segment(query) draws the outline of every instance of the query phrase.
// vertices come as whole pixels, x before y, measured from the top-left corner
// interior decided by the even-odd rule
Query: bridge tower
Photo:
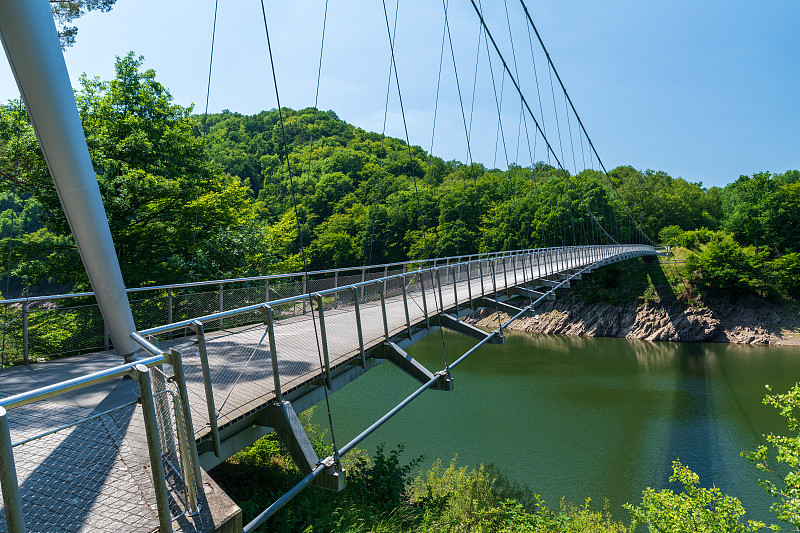
[[[126,362],[135,360],[138,346],[129,336],[136,329],[91,159],[78,113],[72,88],[49,3],[44,0],[0,0],[0,38],[44,155],[45,159],[100,309],[117,353],[125,357]]]

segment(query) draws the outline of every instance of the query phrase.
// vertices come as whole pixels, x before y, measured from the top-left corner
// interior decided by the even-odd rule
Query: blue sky
[[[606,168],[626,163],[641,169],[655,169],[709,186],[729,183],[742,174],[800,168],[800,105],[800,40],[796,36],[800,2],[793,0],[758,2],[681,0],[657,3],[628,0],[544,2],[529,0],[527,5]],[[113,75],[113,58],[132,50],[142,55],[181,105],[195,104],[197,113],[204,108],[214,3],[210,0],[183,1],[120,0],[110,13],[94,13],[78,20],[78,43],[65,54],[74,84],[81,72],[107,79]],[[342,119],[369,130],[383,131],[389,52],[382,2],[330,0],[318,107],[335,110]],[[259,3],[253,0],[220,2],[209,111],[228,109],[248,114],[276,106]],[[443,19],[441,2],[400,0],[396,42],[396,58],[411,142],[430,151]],[[282,105],[298,109],[314,104],[324,1],[282,2],[266,1]],[[540,113],[526,26],[518,0],[506,0],[517,62],[514,68],[503,0],[482,0],[487,22],[518,78],[536,116]],[[502,168],[507,164],[498,133],[498,116],[484,42],[480,44],[471,145],[473,160]],[[555,94],[556,123],[545,60],[537,50],[533,53],[544,110],[543,125],[568,169],[593,165],[584,139],[582,153],[574,117],[565,119],[563,95]],[[467,159],[467,145],[448,47],[443,67],[433,153],[447,159]],[[469,0],[450,0],[448,11],[462,95],[469,115],[478,38],[478,21]],[[520,120],[520,102],[509,79],[501,80],[499,63],[491,53],[498,92],[503,85],[502,125],[509,160],[528,165],[536,142],[535,160],[546,159],[540,138],[534,141],[532,121],[527,121],[530,150]],[[395,87],[391,88],[386,133],[403,138],[403,127]],[[0,99],[16,98],[18,91],[5,61],[0,61]],[[393,19],[395,0],[386,0]]]

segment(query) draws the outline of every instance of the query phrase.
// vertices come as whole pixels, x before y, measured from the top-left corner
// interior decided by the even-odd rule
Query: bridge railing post
[[[420,268],[419,273],[419,286],[422,293],[422,312],[425,313],[425,326],[429,329],[431,329],[431,325],[430,316],[428,313],[428,297],[425,293],[425,271]],[[431,273],[431,290],[433,290],[433,273]],[[433,299],[436,299],[435,293]]]
[[[198,495],[203,486],[193,425],[185,376],[182,364],[181,355],[177,350],[171,349],[169,357],[169,363],[173,370],[174,380],[177,387],[180,406],[174,403],[176,424],[178,431],[178,439],[181,452],[181,459],[187,503],[187,513],[191,516],[199,513]]]
[[[153,481],[160,527],[159,532],[172,533],[171,512],[169,508],[169,502],[166,487],[166,480],[157,420],[149,369],[143,365],[136,365],[136,371],[140,392],[140,396],[150,464],[150,471]]]
[[[214,452],[217,457],[221,459],[221,445],[216,413],[215,403],[213,393],[212,382],[203,325],[201,321],[193,320],[190,326],[195,333],[197,337],[198,350],[202,373],[205,396]]]
[[[338,307],[339,291],[335,291],[334,294],[334,307]],[[338,288],[338,279],[339,271],[337,270],[334,274],[334,288]]]
[[[400,279],[404,308],[408,338],[411,339],[412,337],[412,332],[410,319],[408,302],[406,284],[406,277],[405,272]]]
[[[390,338],[389,334],[387,313],[386,309],[385,296],[385,283],[383,280],[379,280],[376,282],[379,288],[381,304],[383,323],[385,338],[386,342],[389,342]]]
[[[322,350],[325,369],[325,382],[328,389],[332,389],[332,381],[330,368],[329,353],[326,330],[325,323],[323,299],[319,293],[313,295],[313,300],[315,300],[317,304],[320,326],[320,333]]]
[[[363,334],[359,300],[358,293],[358,289],[354,287],[350,287],[351,294],[353,299],[358,341],[362,368],[366,368],[366,361],[364,347]]]
[[[456,266],[452,266],[451,269],[453,280],[453,286],[454,296],[455,308],[456,316],[458,313],[458,303],[457,286],[458,278],[457,280]]]
[[[0,406],[0,488],[2,492],[5,515],[8,533],[25,533],[26,527],[13,452],[9,423],[6,409]]]
[[[442,286],[440,273],[440,269],[436,269],[435,274],[437,290],[439,297],[439,312],[444,312],[444,306],[442,290]],[[435,297],[436,292],[433,296]]]
[[[503,263],[503,283],[505,283],[506,289],[506,296],[508,296],[508,266],[506,263],[506,256],[504,253],[501,259]]]
[[[470,307],[473,311],[475,307],[473,301],[471,286],[471,265],[472,265],[471,261],[466,262],[467,272],[466,270],[467,278],[467,284],[468,296]]]
[[[173,314],[174,300],[173,289],[169,288],[167,291],[167,323],[173,323]]]
[[[490,263],[491,274],[492,278],[493,286],[493,296],[496,300],[497,296],[497,290],[496,271],[496,267],[495,262],[496,262],[493,258]]]
[[[276,343],[274,332],[274,315],[272,307],[265,303],[262,307],[265,314],[265,319],[268,330],[268,339],[270,350],[270,356],[273,375],[273,381],[276,399],[277,402],[283,402],[282,395]]]
[[[224,285],[221,283],[218,284],[219,304],[219,311],[220,313],[224,312]],[[219,322],[219,329],[222,330],[223,328],[224,319],[220,317]]]
[[[481,292],[481,296],[485,296],[484,276],[483,267],[483,260],[481,259],[480,258],[478,263],[479,269],[480,280]]]

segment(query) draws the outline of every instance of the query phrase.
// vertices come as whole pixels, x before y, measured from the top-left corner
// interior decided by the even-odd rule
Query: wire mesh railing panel
[[[265,291],[263,287],[240,287],[235,289],[225,290],[223,293],[223,310],[227,311],[264,303],[265,301]],[[255,323],[263,322],[263,313],[258,314],[239,314],[225,318],[223,322],[224,328],[228,329]]]
[[[145,438],[138,430],[141,423],[141,410],[133,400],[103,411],[102,403],[95,410],[64,405],[51,401],[44,401],[11,410],[9,414],[16,467],[26,524],[29,531],[106,531],[110,532],[152,530],[159,527],[154,492],[147,466],[146,444],[142,447],[139,437]],[[0,531],[5,531],[5,517],[0,515]]]
[[[130,304],[135,323],[139,329],[145,329],[168,323],[173,318],[170,311],[170,300],[167,295],[154,295],[146,298],[129,299]]]
[[[334,366],[341,362],[359,354],[358,331],[352,291],[345,289],[332,294],[325,295],[322,299],[324,323],[326,333],[327,347],[330,365]]]
[[[274,396],[274,388],[268,335],[264,312],[260,310],[243,314],[250,325],[229,330],[205,333],[205,347],[213,391],[213,395],[216,412],[220,425],[246,411],[254,404],[259,405]],[[190,374],[194,380],[199,374],[196,368],[186,372],[188,383]],[[189,358],[187,366],[199,364],[199,359]],[[209,415],[205,414],[201,420],[207,421]]]
[[[187,484],[184,478],[185,471],[183,465],[185,461],[190,461],[186,453],[186,428],[183,424],[183,418],[180,412],[181,407],[177,389],[174,382],[168,381],[169,377],[160,367],[152,367],[150,373],[158,432],[170,513],[172,517],[176,517],[184,513],[189,506],[186,493]]]
[[[189,292],[188,291],[173,295],[173,321],[175,322],[197,318],[218,312],[220,311],[219,304],[219,295],[218,291]]]
[[[23,343],[23,315],[20,306],[15,306],[7,305],[4,309],[3,313],[0,317],[2,321],[2,329],[0,343],[0,364],[5,365],[24,360]]]
[[[309,311],[306,315],[283,319],[275,323],[276,350],[278,370],[281,386],[284,391],[291,389],[321,374],[324,363],[320,362],[322,350],[318,314],[315,303],[313,315],[309,305]]]
[[[28,314],[29,358],[42,358],[101,350],[106,349],[104,324],[99,307],[95,304],[57,308],[52,308],[48,306],[41,306],[31,309]]]
[[[278,278],[280,279],[271,280],[269,285],[270,295],[270,301],[293,297],[301,294],[304,292],[302,279],[298,278]]]
[[[385,289],[385,297],[390,298],[400,296],[402,295],[402,290],[403,278],[399,276],[402,272],[402,269],[398,269],[394,270],[389,270],[387,273],[390,279],[387,279],[384,285]]]

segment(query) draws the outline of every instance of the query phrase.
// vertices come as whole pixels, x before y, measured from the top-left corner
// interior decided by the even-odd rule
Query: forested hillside
[[[609,172],[617,193],[602,173],[588,169],[572,177],[580,196],[569,186],[562,171],[542,161],[531,168],[513,166],[505,171],[440,159],[400,140],[362,130],[339,119],[333,111],[283,109],[284,129],[276,109],[249,116],[227,111],[209,116],[192,115],[192,109],[175,104],[152,70],[143,70],[143,59],[131,54],[117,60],[115,80],[82,79],[76,98],[127,285],[132,286],[300,270],[301,264],[298,218],[311,269],[337,267],[526,247],[641,240],[620,199],[625,202],[647,235],[674,244],[702,243],[694,256],[698,282],[714,280],[713,268],[722,265],[722,281],[741,289],[766,287],[774,277],[783,291],[794,291],[800,278],[800,171],[742,177],[724,189],[710,188],[656,171],[640,171],[624,165]],[[12,293],[49,288],[84,289],[88,284],[27,116],[18,101],[0,107],[0,236],[0,249],[10,265]],[[584,201],[609,234],[603,233],[583,208]]]

